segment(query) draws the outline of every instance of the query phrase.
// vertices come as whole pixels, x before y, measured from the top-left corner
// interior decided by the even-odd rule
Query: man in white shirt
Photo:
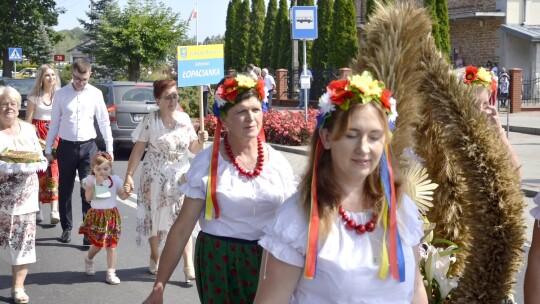
[[[267,92],[266,96],[268,105],[268,109],[272,109],[272,103],[273,91],[275,88],[275,81],[273,77],[269,74],[267,69],[263,67],[262,72],[262,77],[264,77],[265,84]]]
[[[91,63],[86,59],[78,59],[72,66],[71,72],[72,76],[72,82],[55,92],[53,103],[50,125],[46,140],[45,155],[49,162],[53,162],[52,149],[55,138],[60,137],[56,155],[59,169],[59,206],[60,220],[63,231],[59,241],[65,243],[71,242],[72,216],[72,196],[76,172],[78,172],[79,180],[83,180],[91,170],[91,160],[98,150],[95,140],[96,132],[94,125],[94,118],[96,119],[105,142],[107,151],[112,157],[113,153],[113,141],[108,113],[101,91],[88,83],[91,73]],[[81,190],[83,220],[91,206],[85,198],[84,189]],[[85,237],[82,244],[90,246],[90,241]]]

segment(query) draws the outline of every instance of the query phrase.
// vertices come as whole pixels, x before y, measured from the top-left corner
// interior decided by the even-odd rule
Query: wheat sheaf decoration
[[[420,183],[430,180],[439,187],[422,190],[433,191],[433,201],[423,200],[429,222],[436,224],[434,232],[437,238],[446,239],[455,243],[462,249],[457,255],[457,260],[451,269],[451,274],[461,278],[449,301],[453,303],[501,303],[511,295],[515,276],[523,260],[524,228],[524,202],[517,170],[512,164],[508,152],[475,102],[475,96],[470,89],[458,81],[446,59],[436,49],[431,37],[431,19],[425,9],[415,7],[413,1],[395,1],[387,5],[377,4],[377,8],[364,28],[358,57],[351,65],[354,72],[366,70],[385,83],[398,102],[396,127],[392,140],[392,148],[397,156],[407,148],[412,148],[422,160],[427,174],[416,162],[402,163],[407,176],[415,176]]]

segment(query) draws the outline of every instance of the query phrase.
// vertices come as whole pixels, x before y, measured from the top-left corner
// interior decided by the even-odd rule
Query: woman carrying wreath
[[[271,223],[265,230],[265,235],[259,242],[264,249],[259,286],[255,303],[426,303],[427,297],[417,263],[418,257],[418,246],[423,233],[416,205],[401,189],[401,182],[390,147],[391,135],[388,118],[396,114],[392,106],[395,102],[383,83],[373,78],[369,72],[330,82],[319,103],[318,127],[312,136],[310,157],[307,170],[300,184],[298,192],[284,203]]]
[[[166,284],[179,261],[181,250],[189,239],[194,226],[199,221],[202,230],[197,237],[195,253],[196,283],[201,303],[252,303],[257,289],[262,250],[257,241],[263,236],[263,227],[272,220],[278,207],[283,203],[294,190],[293,172],[287,160],[269,145],[263,142],[262,132],[263,120],[264,80],[255,81],[248,76],[242,74],[235,77],[226,77],[219,86],[215,95],[216,101],[213,108],[218,121],[213,145],[200,153],[195,157],[187,174],[187,182],[180,187],[186,197],[180,214],[170,231],[160,261],[160,270],[157,275],[152,292],[144,303],[163,303],[163,294]],[[223,125],[226,132],[222,140],[220,136]]]
[[[36,172],[45,170],[48,164],[42,153],[42,149],[33,126],[17,118],[21,104],[21,96],[13,87],[0,87],[0,247],[3,253],[9,253],[12,269],[11,296],[15,303],[29,303],[29,298],[24,289],[24,283],[28,272],[29,264],[36,262],[35,238],[36,230],[36,213],[39,209],[38,194],[39,184]]]

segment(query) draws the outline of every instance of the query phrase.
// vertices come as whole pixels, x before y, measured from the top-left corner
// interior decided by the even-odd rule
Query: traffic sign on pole
[[[318,29],[317,10],[317,6],[292,6],[292,40],[313,40],[318,38]]]
[[[61,54],[55,54],[54,57],[54,61],[57,62],[61,62],[65,61],[65,55]]]
[[[23,57],[22,48],[9,48],[8,52],[9,54],[9,60],[12,61],[22,61],[22,55]]]

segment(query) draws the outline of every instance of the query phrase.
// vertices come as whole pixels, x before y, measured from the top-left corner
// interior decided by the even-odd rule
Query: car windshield
[[[20,80],[7,79],[3,80],[4,84],[11,86],[17,90],[20,94],[25,95],[29,94],[34,84],[34,80],[33,79],[25,80]]]
[[[145,103],[143,104],[155,103],[155,99],[153,95],[153,86],[119,86],[114,88],[114,93],[116,97],[116,100],[118,100],[122,103]]]

